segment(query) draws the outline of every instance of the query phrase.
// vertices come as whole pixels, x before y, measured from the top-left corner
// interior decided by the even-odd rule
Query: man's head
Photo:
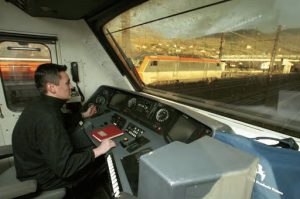
[[[70,99],[71,95],[71,89],[73,88],[71,84],[70,85],[70,80],[68,74],[66,73],[67,67],[63,65],[59,65],[50,63],[46,64],[43,64],[38,67],[35,73],[35,83],[38,90],[43,94],[65,100]]]

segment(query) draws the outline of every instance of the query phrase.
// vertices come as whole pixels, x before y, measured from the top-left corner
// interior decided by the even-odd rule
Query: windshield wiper
[[[143,81],[139,78],[139,75],[131,59],[127,57],[123,50],[122,49],[113,36],[111,32],[107,29],[106,28],[107,33],[111,38],[115,46],[116,46],[122,57],[125,61],[130,70],[134,75],[139,82],[140,84],[144,85]]]

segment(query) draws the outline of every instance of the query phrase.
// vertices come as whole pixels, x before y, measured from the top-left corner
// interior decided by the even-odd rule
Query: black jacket
[[[72,178],[76,173],[84,168],[95,160],[93,152],[91,148],[81,152],[75,152],[66,129],[64,117],[61,111],[61,108],[65,101],[53,97],[45,96],[41,96],[39,100],[29,105],[22,113],[14,128],[12,136],[12,143],[17,176],[20,180],[31,179],[37,179],[39,187],[43,189],[48,189],[60,187],[62,182]]]

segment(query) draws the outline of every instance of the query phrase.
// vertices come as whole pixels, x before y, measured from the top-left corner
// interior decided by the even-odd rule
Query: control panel
[[[89,139],[97,146],[102,144],[90,134],[95,128],[102,128],[108,125],[114,125],[125,133],[113,139],[117,145],[110,153],[109,162],[110,167],[114,167],[111,172],[117,171],[117,174],[112,174],[112,177],[117,176],[120,182],[118,183],[113,179],[115,187],[113,191],[116,196],[120,190],[136,195],[138,188],[138,172],[139,158],[144,154],[153,151],[174,141],[189,143],[206,135],[212,136],[213,130],[208,126],[177,109],[160,101],[141,95],[137,93],[106,86],[101,86],[92,96],[84,106],[84,109],[92,103],[97,107],[97,115],[87,120],[83,125],[81,130],[85,132]]]

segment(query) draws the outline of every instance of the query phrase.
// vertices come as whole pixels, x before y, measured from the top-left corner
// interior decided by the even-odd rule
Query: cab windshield
[[[128,61],[135,73],[143,83],[145,90],[165,90],[170,96],[177,96],[175,100],[185,102],[210,111],[287,134],[300,138],[300,25],[298,21],[300,17],[300,0],[225,0],[221,1],[211,0],[151,0],[123,13],[106,24],[103,30],[114,49],[119,49]]]

